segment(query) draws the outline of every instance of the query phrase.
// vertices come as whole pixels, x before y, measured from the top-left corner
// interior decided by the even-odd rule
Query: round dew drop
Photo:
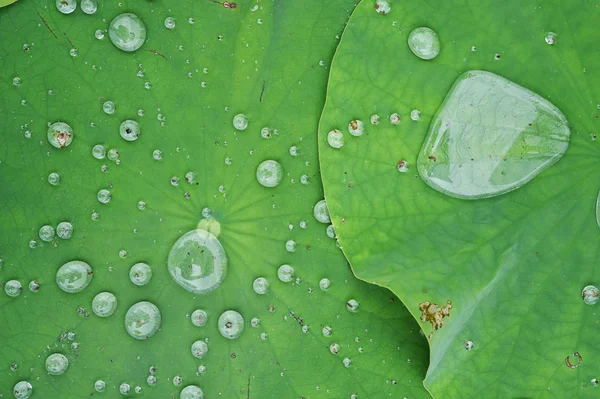
[[[331,327],[327,326],[324,326],[322,329],[322,334],[324,337],[328,337],[332,335],[332,331]]]
[[[557,40],[557,36],[556,33],[552,32],[548,32],[545,36],[545,42],[550,45],[551,45],[555,44]]]
[[[420,119],[420,115],[421,115],[420,111],[416,109],[413,109],[410,113],[410,118],[414,121],[418,121]]]
[[[107,154],[108,159],[112,161],[117,161],[119,157],[119,153],[117,149],[113,148],[109,150]]]
[[[180,399],[203,399],[204,397],[203,392],[198,386],[192,385],[188,385],[190,386],[186,386],[181,392],[180,395]]]
[[[176,27],[176,23],[175,19],[171,17],[167,17],[164,22],[164,26],[168,29],[172,29]]]
[[[111,194],[109,190],[105,189],[101,189],[97,194],[97,198],[100,203],[107,204],[111,199]]]
[[[344,358],[343,360],[343,364],[346,368],[350,367],[350,366],[352,362],[350,358]]]
[[[268,293],[269,289],[269,284],[267,279],[263,277],[259,277],[254,280],[253,284],[253,288],[254,292],[260,295],[263,295]]]
[[[582,298],[585,304],[590,305],[594,305],[599,302],[600,297],[600,293],[599,289],[595,286],[591,285],[587,285],[582,291]]]
[[[56,229],[56,233],[59,238],[64,239],[70,239],[73,233],[73,227],[71,223],[69,222],[63,221],[58,224]]]
[[[31,396],[33,392],[33,388],[31,384],[27,381],[19,381],[13,388],[13,393],[16,399],[29,399]]]
[[[157,380],[155,376],[151,375],[147,377],[147,384],[151,386],[155,385]]]
[[[390,115],[389,119],[391,124],[393,125],[397,125],[400,123],[401,119],[400,115],[398,113],[394,113]]]
[[[104,392],[106,387],[106,385],[105,381],[101,380],[97,380],[94,384],[94,389],[98,392]]]
[[[359,306],[359,304],[357,300],[351,299],[346,304],[346,308],[349,312],[354,313],[358,312]]]
[[[319,285],[320,289],[322,290],[326,290],[330,287],[331,283],[329,279],[325,278],[324,278],[320,280]]]
[[[76,0],[56,0],[56,7],[58,11],[64,14],[69,14],[73,12],[77,8],[77,4]]]
[[[337,149],[341,148],[344,144],[344,141],[343,134],[340,130],[336,129],[332,129],[328,134],[327,137],[327,141],[329,145],[333,148]]]
[[[99,40],[102,40],[105,36],[104,31],[100,29],[97,29],[95,32],[95,38]]]
[[[233,118],[233,125],[236,130],[242,131],[246,129],[248,125],[248,119],[245,115],[240,113],[240,114],[235,115]]]
[[[278,268],[277,275],[280,281],[287,283],[292,281],[294,277],[294,268],[289,265],[286,264],[282,265]]]
[[[375,9],[378,13],[383,15],[387,14],[391,11],[391,7],[388,1],[386,0],[377,0],[375,3]]]
[[[140,210],[145,210],[146,206],[146,202],[144,201],[139,201],[137,204],[137,208]]]
[[[201,327],[205,325],[208,319],[208,313],[204,310],[200,309],[196,309],[191,315],[191,321],[194,326],[196,326]]]
[[[333,224],[330,224],[326,229],[326,233],[328,237],[334,239],[336,237],[335,234],[334,228]]]
[[[40,288],[40,284],[38,281],[34,280],[33,280],[29,283],[28,287],[31,292],[36,293],[38,292]]]
[[[6,294],[10,297],[16,297],[20,295],[22,291],[22,286],[20,282],[16,280],[9,280],[9,281],[5,283],[4,289]]]
[[[373,114],[372,116],[371,114],[370,120],[371,124],[376,125],[378,124],[380,119],[379,115],[375,114]]]
[[[348,129],[350,134],[354,136],[361,136],[364,132],[364,124],[362,121],[358,120],[352,120],[349,124]]]
[[[129,275],[130,279],[132,283],[138,286],[143,286],[147,284],[151,281],[153,272],[151,268],[148,264],[140,262],[133,265],[130,270]]]
[[[131,392],[131,388],[129,384],[125,383],[121,383],[119,387],[119,391],[122,395],[126,395],[130,393]]]
[[[161,314],[157,306],[150,302],[146,301],[141,301],[131,306],[127,312],[125,318],[125,327],[130,336],[139,340],[148,339],[157,333],[160,328],[161,322]]]
[[[53,375],[62,375],[67,371],[69,364],[68,358],[59,353],[55,353],[48,356],[46,360],[45,365],[48,374]]]
[[[117,16],[110,23],[108,31],[111,41],[118,49],[129,52],[139,49],[144,43],[146,39],[146,28],[142,20],[137,15],[130,13],[125,13]]]
[[[469,351],[473,349],[474,345],[474,343],[472,341],[468,340],[466,341],[464,341],[464,343],[465,349]]]
[[[187,172],[185,176],[185,180],[190,184],[191,184],[195,183],[196,175],[195,173],[190,171],[191,172]]]
[[[74,260],[66,263],[59,268],[56,274],[56,282],[59,288],[65,292],[70,293],[77,293],[83,291],[92,282],[93,272],[91,266],[85,262],[77,260]]]
[[[295,252],[297,244],[296,243],[294,240],[288,240],[285,245],[286,250],[289,252]]]
[[[55,122],[49,126],[47,133],[48,140],[51,145],[57,148],[62,148],[66,147],[70,145],[73,139],[73,130],[69,124],[62,122]]]
[[[191,352],[193,356],[199,359],[202,359],[207,354],[209,349],[207,343],[202,340],[197,340],[192,344],[191,348]]]
[[[114,114],[116,108],[114,102],[112,101],[107,101],[103,103],[103,110],[106,114],[110,115]]]
[[[95,159],[104,159],[106,156],[106,150],[104,146],[99,144],[97,145],[95,145],[92,149],[92,154]]]
[[[331,222],[331,221],[325,200],[320,200],[322,201],[317,202],[314,207],[313,210],[313,214],[316,220],[322,223],[327,224]]]
[[[281,182],[283,178],[283,169],[281,165],[277,161],[271,160],[264,160],[258,167],[256,171],[256,177],[258,182],[263,186],[269,188],[278,186]]]
[[[95,14],[98,8],[98,5],[96,0],[81,0],[80,6],[82,11],[86,14],[90,15]]]
[[[43,225],[40,229],[38,234],[40,239],[43,241],[47,242],[51,242],[53,239],[55,235],[55,231],[53,227],[48,225]]]
[[[159,150],[154,150],[152,155],[154,160],[161,160],[162,158],[162,152]]]
[[[218,320],[218,329],[222,336],[228,339],[235,339],[239,337],[242,333],[244,329],[244,320],[240,313],[236,311],[232,310],[228,310],[221,314]]]
[[[59,184],[60,182],[60,178],[59,174],[53,172],[48,175],[48,181],[51,185],[55,186]]]
[[[340,348],[339,344],[335,343],[332,343],[330,346],[330,352],[333,354],[338,354],[340,349]]]
[[[127,141],[133,141],[137,140],[140,135],[140,127],[137,121],[130,120],[125,120],[120,124],[119,131],[121,137]]]
[[[409,34],[408,43],[410,50],[418,57],[424,60],[430,60],[436,57],[440,51],[440,41],[436,32],[427,27],[420,27],[415,29]]]
[[[92,301],[92,309],[95,314],[99,317],[108,317],[113,314],[117,307],[117,299],[113,293],[107,292],[101,292],[94,297]]]

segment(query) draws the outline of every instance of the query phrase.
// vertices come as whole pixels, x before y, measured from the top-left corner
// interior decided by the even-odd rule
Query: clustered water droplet
[[[239,337],[242,333],[244,329],[244,320],[241,314],[236,311],[232,310],[227,310],[221,314],[218,320],[217,326],[219,331],[223,337],[230,339],[235,339]]]

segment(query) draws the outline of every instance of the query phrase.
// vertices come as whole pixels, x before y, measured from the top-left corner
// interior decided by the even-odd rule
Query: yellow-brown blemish
[[[429,301],[425,301],[418,306],[421,312],[421,322],[430,322],[434,330],[438,330],[442,327],[444,322],[444,318],[450,316],[450,309],[452,309],[452,302],[447,300],[447,304],[442,308],[437,304],[433,304]]]

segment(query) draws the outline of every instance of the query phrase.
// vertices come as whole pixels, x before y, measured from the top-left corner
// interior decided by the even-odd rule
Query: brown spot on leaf
[[[438,305],[433,303],[426,301],[418,305],[421,312],[421,322],[430,322],[434,330],[438,330],[442,327],[444,322],[444,318],[450,316],[450,309],[452,309],[452,301],[447,301],[446,305],[442,308]]]

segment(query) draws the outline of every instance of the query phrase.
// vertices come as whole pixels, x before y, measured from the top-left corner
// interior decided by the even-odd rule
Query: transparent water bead
[[[399,172],[405,173],[409,170],[407,161],[403,160],[400,160],[397,165]]]
[[[145,263],[141,262],[133,265],[130,270],[129,275],[130,279],[132,283],[138,286],[143,286],[147,284],[151,281],[153,273],[151,267]]]
[[[294,268],[289,265],[285,264],[283,265],[282,265],[278,268],[277,275],[280,281],[285,282],[290,282],[293,280],[294,276]]]
[[[43,241],[48,242],[52,241],[55,235],[55,231],[53,227],[48,225],[43,225],[40,229],[38,233],[39,238]]]
[[[154,160],[161,160],[162,158],[162,152],[159,150],[154,150],[152,155]]]
[[[106,203],[110,202],[111,198],[111,194],[109,190],[105,189],[100,189],[97,194],[97,198],[100,203],[106,204]]]
[[[387,14],[391,11],[391,7],[388,1],[386,0],[376,0],[375,5],[375,9],[378,13],[383,15]]]
[[[313,210],[313,214],[316,220],[322,223],[327,224],[331,222],[331,221],[325,200],[320,200],[322,201],[317,202],[314,207]]]
[[[119,387],[119,392],[123,395],[128,395],[131,391],[131,386],[127,383],[121,383]]]
[[[73,226],[70,222],[64,221],[58,224],[56,229],[56,233],[59,238],[64,239],[70,239],[73,233]]]
[[[240,113],[240,114],[235,115],[232,122],[235,129],[242,131],[246,129],[248,125],[248,119],[245,115]]]
[[[103,110],[106,114],[110,115],[114,114],[114,113],[116,109],[115,105],[113,101],[105,101],[102,106]]]
[[[357,137],[362,135],[364,132],[364,124],[362,121],[358,120],[352,120],[349,124],[348,129],[350,134]]]
[[[294,240],[287,240],[285,244],[286,251],[291,252],[295,252],[297,244],[296,243]]]
[[[92,149],[92,154],[95,159],[104,159],[106,156],[106,149],[103,145],[99,144],[97,145],[95,145]]]
[[[28,287],[30,291],[34,293],[39,292],[40,287],[40,283],[38,281],[34,280],[33,280],[29,283]]]
[[[410,117],[413,121],[417,121],[420,120],[421,113],[419,110],[415,109],[413,109],[410,113]]]
[[[177,240],[171,249],[168,258],[168,269],[171,276],[176,282],[188,291],[198,294],[205,294],[214,290],[219,287],[226,277],[228,265],[228,258],[219,240],[212,234],[204,230],[198,229],[186,233]]]
[[[125,327],[130,336],[139,340],[148,339],[157,333],[161,325],[161,314],[157,306],[150,302],[146,301],[141,301],[131,306],[128,310],[125,316]]]
[[[190,386],[186,386],[181,392],[180,395],[180,399],[203,399],[204,397],[203,392],[198,386],[192,385],[188,385]]]
[[[220,316],[217,323],[218,329],[222,336],[228,339],[235,339],[239,337],[242,333],[244,329],[244,320],[240,313],[236,311],[232,310],[228,310],[223,313]]]
[[[320,280],[319,285],[320,289],[322,290],[326,290],[330,287],[331,283],[329,279],[325,278],[324,278]]]
[[[13,388],[13,393],[16,399],[28,399],[32,396],[33,390],[33,386],[27,381],[19,381]]]
[[[270,188],[278,186],[281,182],[283,178],[283,169],[280,163],[276,161],[272,160],[266,160],[260,163],[256,171],[256,176],[257,180],[262,186]]]
[[[420,27],[415,29],[409,34],[408,43],[410,50],[418,57],[425,60],[430,60],[436,57],[440,51],[440,41],[436,32],[427,27]]]
[[[139,123],[133,120],[125,120],[120,124],[119,131],[121,137],[127,141],[133,141],[137,140],[141,133]]]
[[[555,44],[557,40],[557,36],[556,33],[552,32],[548,32],[545,36],[545,42],[550,45],[551,45]]]
[[[137,15],[130,13],[125,13],[119,15],[112,20],[109,26],[108,32],[112,43],[121,50],[129,52],[139,49],[144,43],[146,39],[146,28],[142,20]]]
[[[176,27],[176,23],[175,19],[171,17],[167,17],[164,22],[164,26],[168,29],[172,29]]]
[[[73,12],[77,8],[77,4],[76,0],[56,0],[56,2],[55,2],[57,10],[63,14],[69,14]]]
[[[66,263],[59,268],[56,274],[56,282],[59,288],[65,292],[70,293],[77,293],[83,291],[91,283],[93,276],[93,272],[91,266],[85,262],[79,260],[75,260]]]
[[[152,386],[156,384],[157,378],[153,375],[151,375],[147,377],[147,381],[146,379],[148,385]]]
[[[568,122],[560,110],[540,96],[500,76],[484,71],[470,71],[459,76],[441,105],[434,118],[417,160],[417,168],[423,180],[434,189],[452,197],[467,199],[477,199],[497,196],[521,187],[561,158],[569,145],[570,131]]]
[[[117,161],[119,157],[119,153],[117,149],[113,148],[107,152],[107,156],[109,160],[113,161]]]
[[[193,325],[196,326],[201,327],[205,325],[208,319],[208,314],[205,310],[199,309],[197,309],[192,313],[190,318]]]
[[[209,349],[207,344],[205,341],[201,340],[197,340],[192,344],[191,348],[191,352],[193,356],[199,359],[202,359],[207,354]]]
[[[65,355],[59,353],[55,353],[48,356],[46,360],[45,365],[47,372],[51,375],[60,375],[64,374],[67,370],[69,365],[69,361]]]
[[[95,35],[94,35],[96,39],[101,40],[105,37],[105,32],[103,30],[99,29],[98,28],[95,32]]]
[[[22,287],[21,283],[17,280],[10,280],[5,283],[4,288],[6,294],[10,297],[16,297],[20,295],[22,291]]]
[[[591,285],[588,285],[582,289],[582,298],[585,304],[590,305],[595,305],[600,299],[600,293],[599,289],[595,286]]]
[[[55,122],[50,125],[47,132],[47,136],[49,143],[53,146],[57,148],[62,148],[66,147],[70,145],[73,139],[73,130],[69,124],[62,122]]]
[[[146,202],[144,201],[138,201],[137,206],[138,209],[141,210],[145,210],[146,208]]]
[[[60,182],[60,178],[59,174],[53,172],[48,175],[48,181],[51,185],[55,186],[59,184]]]
[[[97,380],[94,384],[94,389],[98,392],[104,392],[106,387],[106,385],[105,381],[101,380]]]
[[[346,302],[346,308],[349,312],[354,313],[358,312],[359,308],[359,304],[357,300],[352,299]]]
[[[81,11],[89,15],[95,14],[98,9],[98,2],[95,0],[81,0]]]
[[[260,295],[263,295],[269,292],[269,284],[267,279],[263,277],[259,277],[254,280],[253,284],[253,288],[254,292]]]
[[[101,292],[94,297],[92,301],[92,310],[97,316],[102,317],[108,317],[112,315],[116,309],[118,304],[117,299],[115,295],[109,292]]]
[[[329,145],[333,148],[337,149],[341,148],[344,144],[344,139],[343,134],[340,130],[336,129],[332,129],[334,130],[329,131],[327,137],[327,141]]]

